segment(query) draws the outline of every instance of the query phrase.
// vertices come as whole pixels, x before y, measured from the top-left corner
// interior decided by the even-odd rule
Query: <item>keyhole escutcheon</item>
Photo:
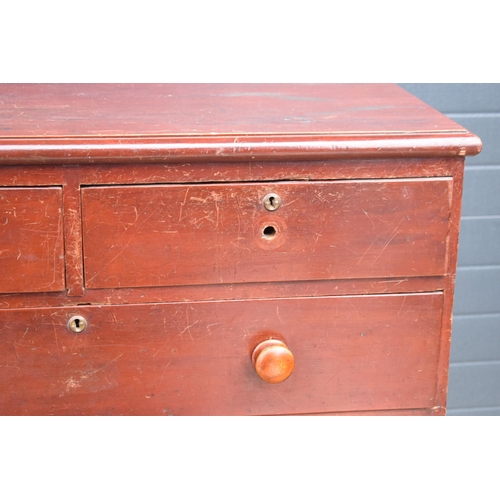
[[[269,211],[274,211],[278,209],[281,205],[282,203],[280,196],[274,193],[269,193],[264,197],[263,202],[264,207]]]
[[[74,316],[69,319],[68,324],[68,329],[74,333],[80,333],[84,331],[86,329],[87,325],[87,321],[84,317],[80,316]]]

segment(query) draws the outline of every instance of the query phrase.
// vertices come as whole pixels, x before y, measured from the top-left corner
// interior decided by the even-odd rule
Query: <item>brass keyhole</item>
[[[264,197],[263,202],[264,207],[269,211],[274,211],[278,209],[281,205],[282,203],[280,196],[274,193],[269,193]]]
[[[83,332],[86,328],[87,327],[87,323],[86,319],[81,316],[72,316],[68,322],[68,328],[74,333],[79,333]]]

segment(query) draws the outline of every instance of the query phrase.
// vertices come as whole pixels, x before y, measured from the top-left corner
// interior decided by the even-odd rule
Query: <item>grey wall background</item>
[[[478,156],[466,158],[466,163],[454,313],[447,415],[500,415],[500,84],[400,84],[400,86],[480,137],[483,143],[483,150]]]

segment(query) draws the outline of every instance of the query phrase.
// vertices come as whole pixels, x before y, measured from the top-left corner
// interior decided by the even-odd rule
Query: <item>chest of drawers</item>
[[[8,415],[177,415],[391,414],[443,415],[445,411],[464,158],[481,152],[481,140],[394,85],[1,85],[0,100],[0,414]]]

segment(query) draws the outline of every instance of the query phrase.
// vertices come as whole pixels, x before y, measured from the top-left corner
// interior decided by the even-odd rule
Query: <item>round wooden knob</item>
[[[287,379],[292,373],[294,369],[294,357],[292,353],[284,343],[278,340],[272,339],[260,343],[254,350],[252,356],[252,363],[257,373],[261,379],[268,383],[280,383]]]

